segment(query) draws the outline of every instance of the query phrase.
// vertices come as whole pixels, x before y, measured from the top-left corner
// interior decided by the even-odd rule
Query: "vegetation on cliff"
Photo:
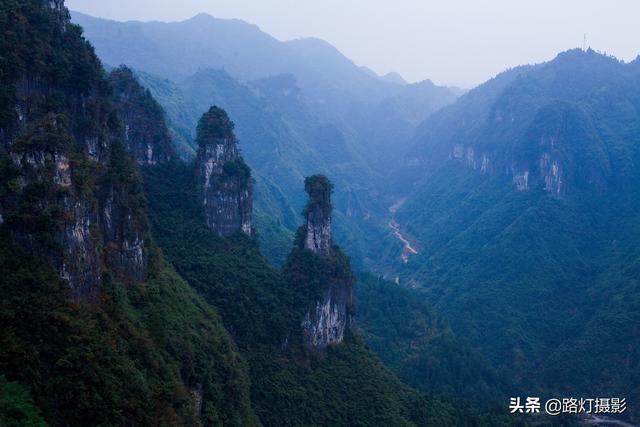
[[[220,238],[206,226],[203,210],[193,185],[193,171],[189,165],[176,163],[145,170],[145,183],[153,231],[164,253],[180,274],[220,313],[225,326],[231,333],[249,364],[253,407],[264,426],[287,425],[464,425],[479,421],[480,417],[464,405],[454,407],[452,402],[424,396],[403,385],[366,347],[359,337],[350,333],[342,344],[328,350],[326,358],[320,358],[303,350],[301,336],[301,323],[307,308],[315,301],[322,285],[337,279],[351,280],[352,275],[347,257],[336,247],[329,258],[321,257],[296,245],[282,271],[271,267],[261,254],[255,240],[241,234]]]
[[[67,11],[56,2],[29,0],[0,3],[2,79],[0,169],[0,325],[0,423],[41,424],[40,416],[52,425],[249,425],[258,423],[251,408],[247,368],[216,312],[199,297],[163,259],[147,230],[146,209],[139,172],[118,136],[120,119],[111,106],[111,91],[100,64],[78,27],[69,24]],[[89,270],[100,273],[90,296],[73,297],[66,274],[71,262],[80,273]],[[132,259],[144,262],[145,275],[134,281],[120,270]],[[60,265],[57,253],[80,243],[84,244]],[[137,243],[135,235],[146,242],[129,253],[130,244]],[[86,256],[89,247],[96,258]]]

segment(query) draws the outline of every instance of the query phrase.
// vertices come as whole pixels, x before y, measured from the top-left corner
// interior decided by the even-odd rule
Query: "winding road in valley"
[[[418,254],[417,250],[412,244],[402,233],[400,228],[400,224],[396,221],[395,216],[397,211],[407,199],[403,198],[392,205],[389,209],[389,211],[392,215],[392,217],[388,224],[393,231],[395,236],[399,240],[403,243],[404,247],[401,257],[404,263],[408,262],[410,256]]]

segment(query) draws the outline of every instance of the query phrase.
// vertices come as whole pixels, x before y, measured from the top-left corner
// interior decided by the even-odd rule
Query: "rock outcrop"
[[[329,345],[338,344],[343,341],[345,332],[351,323],[352,309],[352,277],[347,257],[336,247],[332,246],[331,215],[332,206],[331,201],[332,185],[327,178],[321,175],[316,175],[305,179],[305,188],[310,197],[305,212],[306,222],[302,230],[301,250],[314,252],[315,256],[311,262],[318,264],[318,271],[322,271],[324,275],[312,279],[319,280],[320,289],[316,289],[319,295],[313,304],[307,311],[302,322],[304,346],[323,351]]]
[[[69,15],[62,1],[44,2],[51,8],[42,8],[40,19],[48,24],[51,31],[38,33],[39,46],[16,48],[6,43],[20,44],[23,40],[1,40],[0,49],[16,52],[2,76],[3,93],[0,101],[0,209],[3,220],[1,225],[12,239],[34,255],[47,261],[71,287],[73,297],[78,300],[93,299],[99,291],[105,271],[125,282],[145,280],[147,275],[147,225],[142,209],[144,201],[138,172],[119,139],[117,114],[111,106],[108,82],[104,79],[100,63],[90,46],[79,36],[79,29],[69,23]],[[65,58],[65,64],[79,64],[71,73],[53,58]],[[19,26],[22,31],[37,31],[16,21],[9,24]]]
[[[351,284],[339,281],[329,285],[324,291],[321,297],[316,300],[315,306],[308,310],[302,323],[304,343],[307,348],[311,348],[323,350],[329,345],[339,344],[343,341],[345,332],[351,322],[350,306],[352,305],[352,297]]]
[[[148,90],[141,86],[131,70],[125,66],[121,67],[111,72],[109,77],[113,91],[112,102],[123,123],[121,136],[128,150],[139,165],[152,165],[168,161],[176,157],[173,147],[170,134],[165,122],[164,113],[161,106],[157,103]]]
[[[309,200],[304,212],[306,219],[304,244],[305,248],[323,256],[329,255],[332,245],[331,220],[331,209],[332,211],[331,198],[332,186],[326,177],[320,175],[316,175],[305,179],[305,189],[309,195]]]
[[[196,178],[205,212],[208,226],[220,236],[228,236],[238,232],[242,232],[248,235],[252,235],[252,202],[253,188],[250,170],[238,152],[236,138],[233,132],[233,124],[228,117],[225,111],[217,107],[213,107],[200,119],[197,130],[197,139],[199,147],[196,162]]]

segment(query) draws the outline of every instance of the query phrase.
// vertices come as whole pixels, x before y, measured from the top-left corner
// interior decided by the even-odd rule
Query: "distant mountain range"
[[[93,17],[72,11],[72,20],[83,27],[87,38],[91,40],[103,61],[108,64],[125,63],[135,69],[144,71],[178,81],[185,79],[201,69],[211,68],[224,70],[235,79],[246,82],[288,73],[295,75],[306,99],[312,107],[329,111],[337,106],[342,107],[333,114],[341,114],[360,103],[374,104],[399,91],[406,82],[395,72],[379,78],[372,70],[357,66],[330,44],[321,39],[307,38],[282,42],[263,32],[257,26],[238,20],[218,19],[206,14],[200,14],[186,21],[172,23],[150,22],[118,22]]]
[[[297,213],[303,208],[304,196],[300,190],[303,177],[314,172],[323,172],[336,183],[336,235],[359,267],[375,264],[374,249],[384,242],[399,255],[402,247],[389,232],[387,207],[393,202],[380,192],[391,159],[400,159],[418,124],[437,109],[454,101],[462,91],[436,86],[430,81],[407,85],[397,74],[380,77],[368,69],[356,65],[328,43],[317,39],[304,39],[281,42],[251,25],[238,20],[221,20],[202,14],[183,22],[173,23],[115,22],[72,12],[72,19],[83,26],[86,37],[91,41],[102,61],[110,65],[126,64],[136,70],[141,80],[165,108],[179,152],[183,158],[192,157],[194,150],[194,130],[198,117],[214,103],[228,110],[236,125],[241,147],[249,163],[257,173],[257,208],[292,232],[297,226]],[[286,254],[265,250],[280,260]]]

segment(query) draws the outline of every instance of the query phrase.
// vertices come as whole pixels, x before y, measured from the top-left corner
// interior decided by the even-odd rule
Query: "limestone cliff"
[[[152,165],[162,162],[166,162],[176,157],[173,147],[169,131],[165,122],[164,113],[161,107],[154,99],[148,90],[144,89],[138,82],[132,71],[124,65],[110,73],[109,79],[113,90],[112,102],[122,122],[122,129],[121,136],[129,152],[139,165]]]
[[[118,118],[110,103],[110,92],[99,62],[90,46],[80,37],[80,29],[70,23],[68,13],[62,1],[50,1],[50,8],[43,8],[34,3],[24,6],[31,19],[48,24],[52,31],[40,33],[38,27],[25,27],[22,21],[8,22],[9,29],[15,27],[0,43],[0,50],[14,54],[1,75],[0,118],[0,212],[2,224],[12,238],[31,253],[47,261],[69,284],[75,299],[90,299],[96,295],[106,269],[123,281],[145,280],[147,273],[147,225],[141,210],[143,202],[142,190],[136,170],[123,148],[118,136]],[[21,31],[32,31],[41,44],[18,50],[24,40],[10,38]]]
[[[304,345],[308,348],[323,350],[329,345],[337,344],[343,341],[345,331],[351,323],[352,309],[352,277],[348,258],[336,247],[332,246],[331,219],[331,198],[332,186],[328,179],[320,174],[305,179],[305,188],[310,197],[305,211],[306,223],[301,229],[300,240],[301,250],[314,252],[310,259],[298,261],[307,263],[305,273],[316,271],[306,279],[311,292],[315,293],[315,300],[308,309],[302,321],[303,339]]]
[[[309,200],[305,212],[306,220],[304,244],[305,248],[310,250],[323,256],[327,256],[331,249],[332,244],[331,229],[331,211],[332,209],[330,197],[331,197],[332,186],[325,176],[316,175],[306,179],[305,184],[305,189],[309,195]]]
[[[225,111],[217,107],[212,107],[199,121],[197,131],[197,139],[199,147],[196,162],[196,178],[205,212],[208,226],[220,236],[228,236],[240,231],[248,235],[252,235],[252,202],[253,188],[250,170],[238,152],[237,141],[233,132],[233,124],[228,117]]]

